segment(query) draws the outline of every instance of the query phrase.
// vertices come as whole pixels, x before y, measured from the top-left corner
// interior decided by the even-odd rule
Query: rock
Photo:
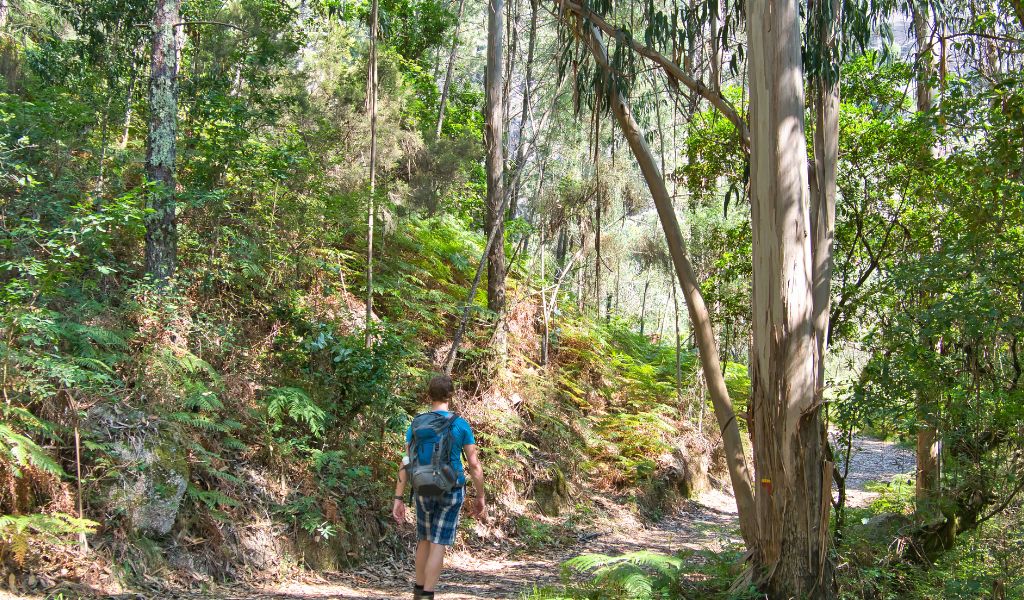
[[[301,527],[291,533],[288,541],[292,548],[286,548],[284,543],[281,548],[292,554],[307,568],[318,571],[338,571],[356,564],[365,559],[367,555],[380,550],[379,542],[375,544],[374,540],[382,540],[385,529],[381,521],[364,514],[362,520],[358,516],[341,524],[333,535],[326,539],[314,533],[310,533]]]
[[[116,465],[115,471],[117,478],[108,495],[109,508],[125,517],[131,528],[137,533],[161,536],[171,532],[189,481],[189,470],[186,451],[179,443],[180,435],[175,427],[160,427],[140,411],[130,410],[121,413],[114,407],[100,405],[90,413],[89,419],[97,431],[105,432],[110,442],[110,454]]]
[[[865,539],[878,543],[887,544],[898,537],[902,529],[907,528],[911,525],[911,518],[905,514],[890,512],[885,512],[873,516],[862,521],[863,527],[863,532]]]
[[[567,506],[570,499],[567,485],[564,474],[555,464],[548,469],[549,478],[536,481],[534,487],[534,499],[540,512],[544,515],[549,517],[558,516],[563,508]]]
[[[682,497],[690,499],[695,498],[710,488],[708,473],[710,464],[710,458],[708,454],[683,442],[679,442],[669,456],[662,456],[663,467],[659,475],[664,481],[667,486],[673,489]]]

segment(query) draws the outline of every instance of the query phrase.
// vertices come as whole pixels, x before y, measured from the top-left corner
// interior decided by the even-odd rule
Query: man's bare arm
[[[477,444],[470,444],[463,447],[466,457],[472,484],[477,498],[473,513],[484,521],[487,517],[482,464],[479,459],[479,450]]]
[[[402,499],[404,495],[404,491],[407,478],[407,474],[405,460],[399,467],[396,484],[394,498],[392,514],[393,518],[400,524],[405,523],[406,508]],[[405,452],[408,457],[408,445]]]

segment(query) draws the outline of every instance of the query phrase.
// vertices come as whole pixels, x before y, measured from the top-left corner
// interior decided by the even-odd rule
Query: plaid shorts
[[[459,487],[443,495],[434,497],[415,496],[417,519],[417,540],[429,540],[436,544],[449,546],[454,543],[460,514],[465,498],[465,492],[464,487]]]

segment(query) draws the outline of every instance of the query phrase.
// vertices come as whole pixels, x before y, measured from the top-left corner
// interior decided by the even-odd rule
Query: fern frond
[[[210,416],[197,413],[183,412],[175,412],[168,415],[168,419],[181,423],[190,427],[210,432],[225,433],[227,430],[221,422],[213,420]]]
[[[237,500],[216,489],[210,490],[202,490],[190,484],[187,489],[187,494],[189,498],[204,505],[209,509],[238,507],[242,504]]]
[[[286,416],[297,422],[305,423],[313,435],[318,437],[323,434],[327,415],[323,409],[319,407],[305,391],[300,388],[292,387],[282,387],[271,390],[267,396],[267,403],[266,408],[268,417],[275,422],[275,431],[282,426],[282,417]]]
[[[58,426],[57,424],[39,417],[27,409],[19,406],[7,405],[0,405],[0,414],[9,422],[16,422],[23,430],[27,430],[53,440],[58,443],[62,443],[62,439],[57,432]]]
[[[5,455],[14,463],[15,467],[14,471],[16,476],[21,476],[20,469],[30,465],[57,477],[62,477],[66,475],[61,467],[43,448],[27,437],[17,432],[7,425],[0,423],[0,440],[3,444],[0,448],[0,456]]]

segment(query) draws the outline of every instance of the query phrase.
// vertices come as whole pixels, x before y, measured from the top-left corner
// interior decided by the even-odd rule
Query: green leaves
[[[23,468],[32,467],[58,478],[66,476],[62,468],[50,454],[29,438],[16,431],[6,423],[0,423],[0,459],[14,467],[15,476],[20,477],[24,475]]]
[[[665,555],[649,551],[636,551],[613,557],[600,554],[589,554],[576,557],[565,562],[562,568],[592,573],[592,584],[602,589],[604,593],[613,595],[617,592],[627,598],[638,600],[646,600],[663,597],[672,583],[682,574],[683,561],[679,557]]]
[[[303,389],[292,387],[285,387],[272,389],[266,396],[266,407],[267,415],[271,422],[271,431],[278,432],[284,427],[284,418],[287,417],[298,423],[304,424],[313,436],[318,438],[323,435],[327,416],[324,410],[320,408]]]

